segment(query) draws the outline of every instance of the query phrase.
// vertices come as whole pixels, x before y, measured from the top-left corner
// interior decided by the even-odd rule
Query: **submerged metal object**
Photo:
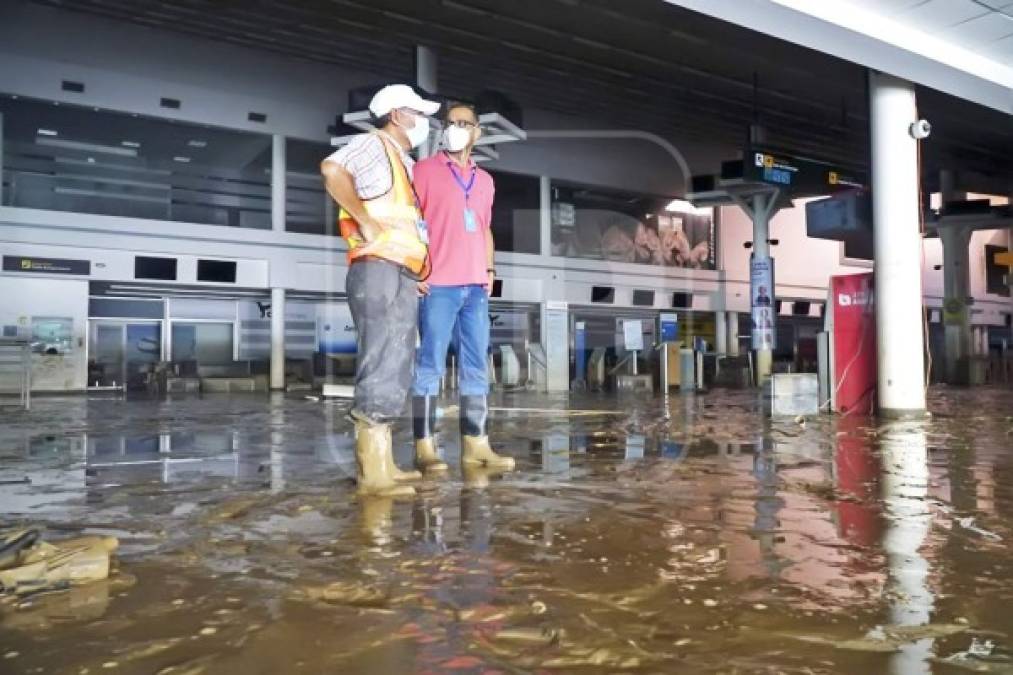
[[[19,595],[59,589],[106,579],[110,575],[110,556],[117,550],[119,543],[115,537],[82,537],[50,543],[40,541],[40,532],[36,529],[8,532],[0,549],[0,589],[4,593]]]

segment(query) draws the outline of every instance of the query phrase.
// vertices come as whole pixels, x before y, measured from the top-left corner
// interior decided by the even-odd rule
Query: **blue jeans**
[[[458,360],[459,393],[464,396],[486,396],[489,390],[487,360],[490,332],[488,296],[484,287],[479,285],[460,286],[432,286],[428,295],[419,299],[419,328],[421,335],[421,347],[417,350],[415,376],[412,392],[417,396],[435,396],[439,394],[439,385],[446,368],[447,352],[452,340],[457,350]]]

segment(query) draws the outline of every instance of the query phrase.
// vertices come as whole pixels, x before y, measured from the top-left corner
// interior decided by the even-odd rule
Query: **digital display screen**
[[[594,286],[592,289],[591,301],[594,303],[614,303],[615,297],[615,287],[608,287]]]
[[[652,307],[654,304],[654,291],[646,290],[633,290],[632,304],[635,306],[643,306]]]

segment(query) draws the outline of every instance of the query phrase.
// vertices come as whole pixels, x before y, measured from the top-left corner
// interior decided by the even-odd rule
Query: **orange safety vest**
[[[364,205],[368,214],[383,225],[384,229],[374,240],[367,242],[363,239],[358,224],[350,214],[342,208],[339,215],[339,227],[341,235],[347,242],[349,264],[360,258],[367,256],[381,258],[402,265],[418,276],[422,274],[429,266],[428,246],[420,237],[419,230],[420,212],[406,168],[397,151],[388,140],[378,134],[390,164],[393,181],[392,189],[379,197],[365,201]]]

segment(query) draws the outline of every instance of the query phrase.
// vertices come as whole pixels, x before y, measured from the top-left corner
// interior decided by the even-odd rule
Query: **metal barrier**
[[[31,354],[30,343],[27,338],[0,338],[0,381],[5,381],[11,376],[15,376],[18,380],[19,405],[23,405],[26,411],[30,409],[31,399]]]

